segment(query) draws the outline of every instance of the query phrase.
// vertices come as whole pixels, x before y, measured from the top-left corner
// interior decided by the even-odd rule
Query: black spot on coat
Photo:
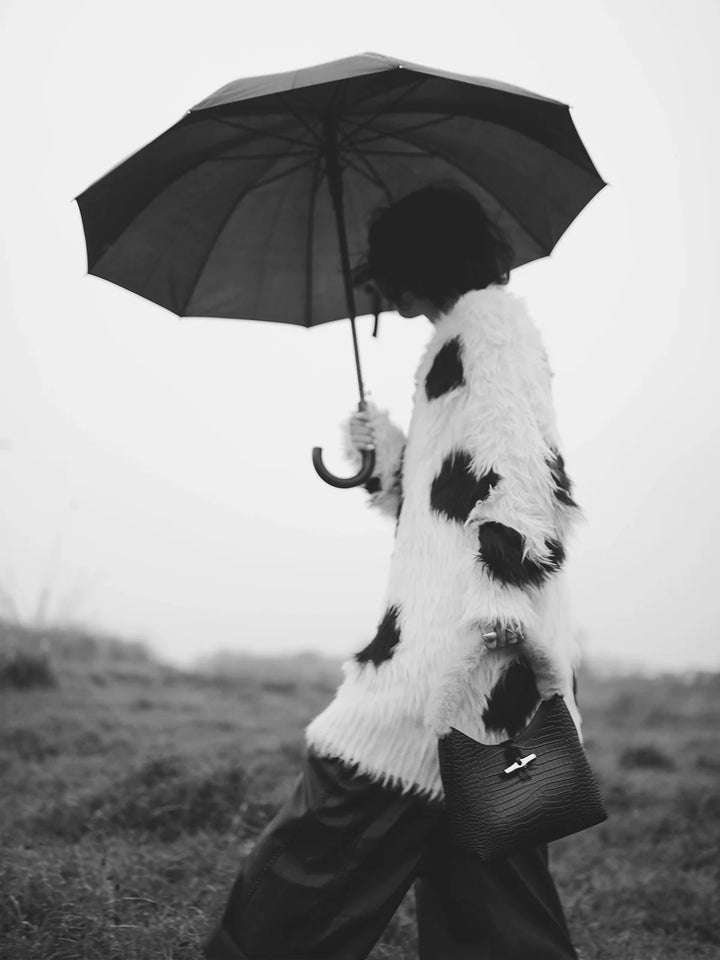
[[[475,561],[484,563],[490,576],[501,583],[514,586],[542,585],[553,571],[559,569],[565,559],[565,551],[559,540],[551,539],[545,541],[551,552],[550,560],[544,564],[528,558],[522,559],[523,539],[518,531],[499,522],[488,521],[478,526],[478,537],[480,551]]]
[[[399,610],[398,606],[393,605],[388,608],[379,624],[375,637],[364,649],[354,654],[354,659],[359,663],[373,662],[376,667],[393,656],[395,646],[400,642],[400,635],[397,620]]]
[[[462,349],[460,337],[455,337],[444,344],[437,353],[425,380],[425,391],[428,399],[435,399],[465,383],[462,359]]]
[[[450,453],[444,460],[440,471],[432,481],[430,491],[430,505],[432,510],[452,520],[463,522],[478,500],[486,499],[490,492],[491,487],[499,482],[500,476],[492,470],[478,478],[471,467],[472,457],[466,450],[458,450]]]
[[[371,475],[363,484],[364,488],[370,493],[372,494],[376,492],[381,489],[381,478],[375,475]]]
[[[501,732],[506,731],[511,738],[524,728],[540,699],[533,672],[525,659],[521,657],[512,661],[493,688],[482,716],[487,731]]]
[[[572,483],[565,470],[564,458],[557,450],[553,450],[553,454],[552,458],[546,460],[549,466],[555,485],[554,493],[557,500],[565,505],[578,507],[578,505],[572,496]]]

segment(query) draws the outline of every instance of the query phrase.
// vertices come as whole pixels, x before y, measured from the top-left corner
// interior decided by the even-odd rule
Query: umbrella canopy
[[[508,84],[436,70],[371,52],[296,71],[232,82],[194,106],[180,121],[77,195],[87,244],[88,272],[126,288],[182,316],[242,318],[311,326],[350,317],[361,409],[365,403],[355,323],[357,312],[377,314],[384,308],[380,292],[365,284],[356,293],[351,278],[351,261],[364,255],[369,211],[433,181],[451,179],[470,190],[515,248],[513,268],[549,254],[564,231],[604,184],[579,138],[567,105]],[[364,450],[362,468],[352,478],[335,477],[322,463],[322,447],[313,447],[313,463],[318,474],[331,485],[348,488],[368,480],[374,466],[374,450]]]
[[[588,155],[565,104],[509,84],[437,70],[370,52],[309,68],[231,82],[197,104],[173,126],[118,165],[77,197],[86,238],[89,272],[126,288],[182,316],[244,318],[311,326],[378,309],[372,293],[359,288],[352,310],[348,300],[332,193],[333,175],[340,174],[344,225],[350,261],[358,260],[365,251],[369,211],[428,183],[451,178],[471,191],[515,247],[514,267],[548,255],[571,222],[605,184]]]

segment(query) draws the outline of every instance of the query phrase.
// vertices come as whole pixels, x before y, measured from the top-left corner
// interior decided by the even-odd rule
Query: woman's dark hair
[[[367,257],[361,273],[370,277],[389,300],[396,302],[405,290],[417,297],[427,299],[440,309],[469,290],[485,288],[491,283],[507,285],[514,255],[514,249],[490,220],[479,201],[463,187],[453,183],[424,187],[373,213],[369,228]]]

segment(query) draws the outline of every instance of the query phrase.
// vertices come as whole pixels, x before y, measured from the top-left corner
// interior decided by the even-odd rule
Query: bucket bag
[[[506,856],[520,848],[554,840],[581,831],[605,821],[607,814],[602,795],[579,738],[575,724],[561,694],[555,693],[552,697],[542,700],[527,726],[514,736],[498,744],[482,743],[454,727],[438,739],[439,763],[450,835],[453,842],[476,853],[483,860]]]

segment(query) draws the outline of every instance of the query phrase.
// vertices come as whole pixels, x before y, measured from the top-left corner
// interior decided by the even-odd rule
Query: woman
[[[410,887],[414,886],[420,960],[555,960],[576,957],[543,845],[487,863],[450,844],[444,818],[436,739],[452,725],[481,741],[497,743],[525,727],[541,699],[560,691],[580,731],[574,683],[580,655],[563,583],[568,539],[581,515],[564,467],[551,397],[551,373],[539,331],[520,300],[506,290],[512,253],[472,196],[456,186],[432,186],[415,192],[376,214],[370,226],[366,271],[404,318],[425,315],[435,327],[416,371],[414,405],[407,435],[372,403],[343,423],[346,457],[358,467],[363,447],[375,448],[375,474],[365,483],[370,505],[395,520],[395,542],[382,614],[373,638],[342,664],[344,679],[330,704],[306,726],[303,766],[290,797],[263,831],[237,877],[220,924],[204,948],[207,959],[360,960],[371,951]]]

